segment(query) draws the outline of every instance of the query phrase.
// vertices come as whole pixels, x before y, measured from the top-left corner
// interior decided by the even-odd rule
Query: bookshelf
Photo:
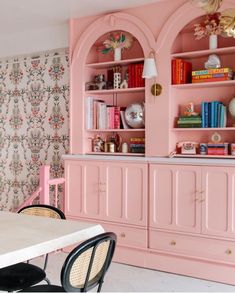
[[[145,128],[134,128],[124,125],[120,112],[125,112],[126,107],[132,104],[136,103],[144,105],[145,99],[145,82],[141,77],[144,60],[144,53],[139,41],[135,38],[130,48],[122,51],[122,59],[119,61],[114,61],[113,53],[103,54],[100,49],[104,40],[106,39],[109,33],[106,33],[91,42],[85,58],[83,64],[76,64],[77,60],[72,63],[71,75],[73,80],[73,87],[78,89],[73,91],[72,99],[71,106],[80,110],[80,117],[78,117],[78,112],[74,111],[77,117],[72,116],[71,125],[71,153],[90,154],[95,155],[93,142],[98,137],[102,139],[104,143],[109,141],[111,137],[119,137],[119,145],[115,155],[122,155],[121,151],[121,144],[125,142],[130,146],[132,138],[140,138],[140,140],[145,140]],[[121,74],[121,83],[125,78],[129,86],[115,88],[113,78],[116,71]],[[145,152],[139,154],[135,152],[129,153],[123,154],[126,156],[144,156]],[[98,75],[104,83],[99,85],[97,79]],[[100,152],[104,155],[114,155],[111,151],[110,153]],[[114,124],[108,120],[113,120],[112,115],[116,118]],[[80,82],[75,83],[74,77]],[[78,128],[77,126],[78,120],[80,123]]]
[[[232,125],[232,120],[227,110],[229,101],[235,94],[234,89],[235,81],[233,78],[232,80],[208,82],[177,84],[172,84],[170,90],[171,96],[170,107],[171,111],[170,134],[170,150],[176,150],[176,143],[183,141],[192,141],[198,143],[206,142],[207,143],[211,141],[211,136],[216,132],[220,134],[223,142],[234,143],[235,139],[234,131],[235,129]],[[190,51],[188,46],[189,42],[185,42],[186,39],[192,38],[192,33],[189,36],[189,27],[191,31],[193,31],[193,24],[199,21],[195,19],[187,25],[187,29],[184,28],[180,31],[173,44],[170,56],[171,60],[176,59],[180,59],[192,63],[192,71],[205,69],[204,63],[208,60],[209,55],[216,54],[220,59],[221,63],[221,67],[228,67],[235,71],[235,62],[233,57],[235,52],[235,40],[232,38],[223,38],[219,36],[219,47],[211,50],[208,47],[207,40],[200,41],[192,39],[190,43],[192,50]],[[197,127],[184,128],[182,127],[177,127],[176,122],[177,118],[183,115],[184,110],[187,104],[193,103],[196,113],[200,114],[202,113],[201,104],[203,102],[211,103],[213,101],[218,101],[224,104],[226,108],[227,120],[226,127],[207,127],[203,128]],[[180,154],[176,154],[176,157],[198,157],[213,158],[213,155],[202,155],[198,154],[187,156]],[[232,155],[224,156],[216,155],[215,158],[232,158]]]

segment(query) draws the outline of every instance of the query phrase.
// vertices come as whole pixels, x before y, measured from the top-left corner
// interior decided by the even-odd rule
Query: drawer
[[[235,262],[235,253],[234,242],[230,241],[221,240],[190,236],[178,234],[162,232],[160,231],[150,231],[149,243],[150,249],[154,249],[164,251],[186,255],[190,257],[194,257],[209,258],[215,260],[229,262]]]
[[[107,231],[111,231],[117,234],[117,245],[128,246],[147,248],[147,229],[134,228],[130,227],[123,226],[110,224],[106,224],[102,223],[102,227]]]

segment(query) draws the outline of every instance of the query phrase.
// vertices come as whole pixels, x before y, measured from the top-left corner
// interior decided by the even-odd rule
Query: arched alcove
[[[84,154],[88,150],[91,143],[89,139],[90,134],[85,131],[85,101],[84,97],[85,93],[85,85],[93,73],[89,68],[89,64],[107,63],[113,61],[113,55],[111,52],[108,54],[102,54],[99,49],[99,47],[107,36],[112,32],[122,31],[132,35],[134,39],[133,46],[128,49],[123,51],[122,64],[124,66],[125,60],[129,60],[130,63],[139,61],[143,63],[144,57],[149,55],[150,52],[155,45],[155,40],[152,33],[146,25],[142,21],[135,17],[124,13],[115,13],[100,17],[95,21],[89,25],[85,31],[81,35],[77,42],[73,52],[71,52],[71,97],[70,106],[71,110],[70,137],[71,147],[70,152]],[[142,93],[137,97],[132,90],[125,98],[128,101],[132,102],[136,101],[138,102],[144,100],[145,91],[143,87]],[[102,75],[102,70],[100,72]]]
[[[206,37],[200,40],[196,40],[194,34],[194,24],[200,21],[205,15],[204,11],[194,6],[189,1],[172,14],[161,30],[156,42],[157,62],[159,69],[159,75],[158,80],[163,87],[162,95],[156,101],[157,109],[159,109],[158,114],[154,119],[153,123],[156,127],[156,131],[162,139],[162,144],[158,145],[152,139],[151,146],[155,146],[155,151],[150,151],[158,154],[156,155],[167,155],[176,149],[176,143],[182,141],[186,141],[209,142],[214,130],[189,129],[181,130],[176,128],[177,117],[182,115],[181,109],[191,102],[195,104],[197,112],[201,113],[201,102],[206,101],[211,102],[217,100],[227,105],[233,94],[234,81],[230,81],[216,85],[212,88],[212,84],[190,85],[172,85],[172,74],[171,61],[176,58],[191,62],[193,70],[204,69],[205,63],[208,59],[209,55],[216,54],[220,57],[222,67],[229,67],[235,70],[235,65],[233,56],[235,51],[235,38],[225,38],[219,36],[218,49],[214,50],[209,50],[209,41]],[[223,140],[231,142],[231,132],[227,129],[222,132]],[[234,8],[234,3],[225,0],[219,11],[229,8]],[[154,112],[150,109],[149,117],[154,117]],[[227,125],[230,126],[229,120]]]

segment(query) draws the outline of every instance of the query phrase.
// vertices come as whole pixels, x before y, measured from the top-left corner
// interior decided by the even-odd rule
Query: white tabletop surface
[[[105,232],[100,224],[94,224],[78,221],[71,221],[35,216],[0,211],[0,268],[36,257],[65,247],[83,241],[96,235]]]

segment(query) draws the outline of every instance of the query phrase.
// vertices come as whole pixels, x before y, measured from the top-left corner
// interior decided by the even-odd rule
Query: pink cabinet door
[[[102,202],[101,204],[100,196],[101,192],[100,191],[99,181],[100,175],[100,168],[99,164],[91,162],[75,161],[65,161],[66,192],[65,209],[66,215],[73,217],[101,218],[102,213],[101,212]]]
[[[202,189],[203,193],[202,200],[202,233],[218,236],[231,237],[235,237],[235,172],[235,168],[223,167],[204,167],[202,170]]]
[[[104,182],[106,186],[105,208],[105,212],[104,219],[119,222],[143,226],[147,226],[147,170],[148,172],[147,164],[126,163],[120,163],[110,162],[106,164],[104,179],[101,181]]]
[[[76,161],[73,161],[65,160],[65,197],[64,201],[65,215],[68,217],[77,217],[81,215],[82,213],[82,202],[83,188],[82,184],[83,180],[83,165]]]
[[[200,209],[201,205],[198,200],[198,187],[200,187],[200,168],[196,166],[185,166],[150,164],[150,226],[153,228],[171,229],[180,231],[191,232],[200,232]]]

